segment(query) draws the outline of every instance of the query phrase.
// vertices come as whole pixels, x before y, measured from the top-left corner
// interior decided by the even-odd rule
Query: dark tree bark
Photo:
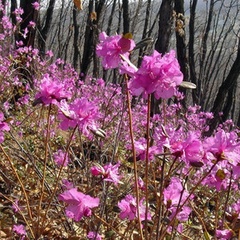
[[[90,0],[89,3],[89,17],[87,21],[87,24],[85,32],[85,41],[84,45],[83,56],[81,62],[81,72],[85,77],[87,73],[93,57],[94,55],[94,61],[96,64],[96,60],[95,51],[98,35],[98,24],[101,17],[102,12],[105,2],[105,0],[98,0],[100,1],[94,0]],[[99,74],[95,71],[98,71],[98,68],[96,66],[94,67],[93,76],[95,77]],[[94,12],[94,4],[95,2],[96,20],[91,17],[93,12]]]
[[[198,84],[196,75],[195,56],[194,44],[195,40],[195,22],[196,8],[198,0],[193,0],[190,5],[190,10],[189,29],[189,48],[188,46],[189,55],[188,60],[189,58],[190,79],[192,83],[193,82],[197,87],[197,89],[193,91],[192,92],[193,103],[195,104],[199,104],[199,100],[198,93],[199,92],[198,88]]]
[[[211,120],[209,125],[210,127],[209,132],[205,135],[211,135],[217,126],[220,121],[219,114],[223,109],[224,104],[226,100],[226,97],[229,93],[229,97],[231,97],[231,94],[230,94],[234,87],[237,82],[238,78],[240,74],[240,36],[238,39],[238,45],[237,56],[231,68],[227,77],[220,87],[216,96],[213,107],[210,111],[214,113],[214,119]]]
[[[123,34],[131,32],[130,31],[130,26],[129,11],[129,0],[124,0],[122,1],[123,15]]]
[[[172,33],[173,17],[173,0],[163,0],[160,8],[159,25],[158,37],[157,41],[155,45],[155,49],[159,52],[163,54],[164,54],[168,51],[169,47],[170,39]]]
[[[76,7],[74,5],[73,10],[73,21],[74,35],[73,46],[74,50],[73,61],[73,65],[75,69],[78,69],[78,63],[80,55],[79,46],[79,26],[77,20],[78,11]]]
[[[175,4],[174,8],[176,15],[176,21],[175,26],[176,38],[177,56],[179,63],[182,74],[183,72],[184,77],[184,81],[189,81],[189,73],[188,69],[189,69],[187,56],[186,49],[186,44],[185,39],[186,41],[185,29],[185,25],[184,6],[184,0],[175,0]]]
[[[20,7],[22,8],[24,12],[22,16],[23,21],[22,22],[20,26],[20,31],[23,33],[26,27],[27,28],[28,26],[30,21],[37,22],[38,15],[38,11],[35,10],[32,4],[37,1],[35,0],[21,0],[20,3]],[[35,39],[36,29],[31,28],[30,27],[29,32],[26,37],[23,37],[20,33],[18,40],[20,40],[22,41],[24,46],[30,46],[34,47],[34,43]]]
[[[42,27],[41,25],[39,40],[39,47],[40,53],[43,57],[45,55],[46,47],[46,42],[49,31],[51,26],[53,15],[55,3],[57,1],[53,0],[50,0],[49,3],[46,13],[45,21],[43,25]]]

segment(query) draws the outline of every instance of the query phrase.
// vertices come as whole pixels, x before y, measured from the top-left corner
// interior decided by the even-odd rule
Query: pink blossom
[[[102,176],[103,180],[106,181],[113,182],[116,186],[119,182],[120,183],[121,176],[119,176],[118,167],[119,169],[120,163],[113,165],[110,163],[102,167],[102,166],[98,164],[98,165],[92,167],[91,169],[91,173],[95,176]]]
[[[176,58],[175,57],[175,53],[173,50],[163,56],[156,51],[150,56],[145,56],[138,71],[134,75],[134,76],[129,83],[129,88],[134,96],[138,96],[142,94],[146,97],[146,95],[153,93],[157,99],[162,98],[166,99],[171,97],[176,94],[176,89],[181,83],[183,79],[183,75],[180,70],[180,67]]]
[[[171,214],[169,217],[171,220],[174,216],[175,217],[180,221],[187,221],[189,216],[191,212],[191,208],[185,205],[179,211],[178,207],[180,203],[181,205],[187,198],[189,194],[188,193],[186,190],[184,190],[180,179],[176,177],[172,177],[171,180],[171,181],[167,188],[165,188],[163,193],[164,197],[164,204],[167,206],[168,210]],[[176,212],[176,211],[178,211],[177,215]]]
[[[59,166],[63,166],[62,165],[65,167],[68,165],[69,161],[68,154],[67,154],[63,151],[60,149],[55,153],[53,154],[53,158],[55,163]]]
[[[4,121],[4,116],[2,112],[0,112],[0,142],[1,144],[4,140],[4,133],[2,132],[6,131],[10,131],[10,129],[9,125],[5,122]]]
[[[91,239],[96,240],[102,240],[102,238],[98,233],[91,231],[90,231],[87,236],[88,239],[91,240]]]
[[[178,139],[178,141],[173,141],[176,139],[172,138],[171,140],[171,144],[170,148],[173,155],[183,158],[183,159],[186,163],[196,167],[200,167],[204,164],[203,161],[204,152],[202,143],[194,132],[190,132],[185,140],[181,139]]]
[[[30,21],[28,26],[34,28],[35,28],[36,24],[35,22],[31,21]]]
[[[80,221],[84,216],[88,217],[92,215],[91,209],[95,207],[98,207],[99,203],[99,198],[94,198],[88,195],[86,195],[78,191],[77,188],[72,188],[72,189],[64,191],[63,193],[59,195],[58,200],[63,201],[68,204],[67,208],[66,209],[66,213],[67,217],[74,219],[76,221]]]
[[[137,141],[135,141],[135,145],[136,151],[140,160],[145,160],[146,158],[146,154],[147,142],[146,138],[141,138]],[[150,147],[149,148],[149,160],[154,160],[155,156],[155,155],[159,153],[157,148],[156,146],[152,146]]]
[[[33,7],[35,10],[39,10],[40,9],[40,5],[37,1],[33,3],[32,2]]]
[[[126,218],[127,218],[130,220],[137,218],[137,209],[136,198],[129,194],[127,196],[118,203],[118,207],[119,207],[121,211],[119,216],[122,220]],[[145,220],[145,216],[146,208],[143,204],[144,199],[142,199],[139,204],[140,218],[142,221]],[[151,216],[149,212],[148,211],[147,219],[150,220],[151,220]]]
[[[216,132],[215,136],[207,138],[204,142],[204,148],[207,153],[209,154],[205,155],[212,160],[214,159],[218,161],[223,160],[227,160],[231,165],[236,166],[240,163],[240,143],[238,139],[237,133],[233,132],[228,133],[221,129],[217,132]]]
[[[39,87],[39,91],[36,95],[34,104],[42,103],[45,105],[53,104],[58,105],[58,104],[61,100],[70,98],[71,96],[70,92],[66,90],[66,86],[62,83],[57,80],[49,76],[51,75],[46,74],[43,78],[41,82]]]
[[[183,191],[183,187],[180,179],[176,177],[172,177],[171,180],[171,181],[167,188],[165,188],[163,192],[164,198],[164,203],[168,206],[176,206],[180,203],[178,202],[183,202],[188,196],[187,190]]]
[[[13,227],[13,231],[17,234],[21,236],[21,238],[19,239],[23,240],[25,237],[27,233],[26,234],[25,226],[21,224],[17,225],[14,225]]]
[[[102,64],[105,69],[115,68],[118,67],[122,60],[121,59],[120,54],[127,58],[129,57],[129,53],[135,46],[135,44],[133,40],[126,38],[123,36],[119,35],[113,36],[108,36],[105,32],[101,32],[99,36],[100,43],[97,45],[96,52],[98,56],[102,58]]]
[[[233,234],[233,232],[229,229],[226,229],[222,230],[216,230],[216,235],[217,239],[223,240],[227,240],[232,238]]]
[[[61,112],[59,116],[62,121],[60,125],[60,126],[63,130],[67,130],[69,128],[73,128],[77,126],[79,127],[79,129],[84,133],[82,134],[88,135],[89,133],[89,129],[95,130],[96,128],[96,121],[99,117],[99,112],[97,106],[93,103],[89,101],[85,98],[76,98],[72,103],[68,104],[64,101],[59,105]]]

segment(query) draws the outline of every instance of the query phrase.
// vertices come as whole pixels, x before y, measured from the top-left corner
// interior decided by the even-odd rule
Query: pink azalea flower
[[[97,107],[94,103],[90,102],[85,98],[78,98],[68,105],[64,100],[59,106],[61,112],[59,116],[62,121],[60,125],[60,126],[63,130],[67,130],[69,128],[73,128],[77,126],[79,127],[79,129],[84,133],[82,134],[88,135],[90,129],[92,130],[96,130],[96,120],[97,120],[99,116],[99,112]]]
[[[55,163],[59,166],[62,166],[62,164],[65,168],[68,164],[69,162],[68,153],[66,156],[66,153],[60,149],[55,153],[53,154],[53,158]]]
[[[240,163],[240,142],[238,141],[238,137],[236,133],[232,132],[228,133],[221,129],[215,135],[215,136],[207,138],[204,143],[204,147],[206,152],[208,152],[207,157],[210,158],[214,159],[218,161],[223,160],[227,160],[231,165],[236,166]]]
[[[92,215],[91,209],[95,207],[98,207],[99,203],[99,198],[94,198],[90,196],[77,191],[77,188],[72,188],[72,189],[64,191],[63,193],[59,195],[58,200],[63,201],[68,204],[67,208],[66,209],[66,213],[67,217],[74,219],[76,221],[80,221],[84,216],[88,217]]]
[[[102,176],[103,180],[106,181],[113,182],[116,186],[119,182],[120,183],[121,176],[119,176],[118,167],[119,169],[120,163],[113,165],[110,163],[103,167],[100,165],[98,165],[91,167],[91,173],[95,176]]]
[[[96,240],[102,240],[102,238],[98,233],[91,231],[90,231],[87,236],[88,239],[91,240],[91,239]]]
[[[194,132],[190,132],[185,140],[179,138],[176,142],[174,137],[173,137],[170,142],[170,149],[173,155],[177,156],[182,158],[186,163],[196,167],[200,167],[203,165],[203,161],[204,151],[202,143]]]
[[[146,158],[146,154],[147,142],[146,138],[141,138],[137,141],[135,141],[135,145],[136,151],[140,160],[145,160]],[[152,146],[150,147],[149,148],[149,160],[154,160],[156,154],[157,155],[159,153],[157,148],[156,146]]]
[[[183,187],[180,179],[176,177],[172,177],[171,180],[171,181],[167,188],[165,188],[163,192],[164,196],[164,204],[165,204],[170,207],[171,206],[178,206],[180,199],[182,203],[188,196],[188,194],[186,190],[183,192]]]
[[[45,105],[53,104],[58,105],[59,102],[64,99],[69,99],[71,96],[70,92],[66,90],[66,86],[62,83],[57,80],[53,79],[47,74],[46,74],[42,80],[39,87],[39,92],[36,94],[34,104],[35,105],[39,103],[43,103]]]
[[[175,53],[173,50],[163,56],[156,51],[150,56],[146,56],[144,57],[140,67],[133,77],[129,83],[129,88],[134,96],[138,96],[142,94],[146,97],[146,95],[153,93],[157,99],[162,98],[166,99],[171,97],[176,94],[177,90],[175,89],[179,86],[183,80],[183,75],[180,70],[180,67],[176,58],[175,57]]]
[[[10,129],[9,125],[5,122],[4,121],[4,116],[2,112],[0,112],[0,142],[1,144],[4,140],[4,133],[2,132],[6,131],[10,131]]]
[[[17,234],[21,236],[21,238],[19,239],[23,240],[25,237],[27,233],[26,234],[25,226],[21,224],[17,225],[14,225],[13,227],[13,231]]]
[[[124,36],[119,35],[113,36],[109,36],[104,32],[103,32],[99,34],[99,38],[100,42],[97,46],[96,51],[97,55],[102,58],[102,64],[105,69],[115,68],[119,66],[119,65],[122,61],[120,55],[120,54],[127,58],[129,57],[129,53],[135,46],[135,44],[133,40],[125,38]]]
[[[174,217],[175,217],[180,221],[187,221],[191,212],[191,208],[185,205],[182,207],[180,211],[177,208],[179,205],[185,201],[189,194],[188,193],[185,189],[183,192],[183,187],[181,182],[179,178],[175,177],[174,176],[171,180],[171,181],[167,188],[165,188],[163,193],[164,195],[164,203],[167,207],[169,211],[171,214],[169,218],[171,219]],[[178,211],[178,212],[176,216],[176,211]]]
[[[217,239],[223,240],[227,240],[232,238],[233,234],[232,231],[228,229],[223,229],[225,230],[216,230],[216,235]]]
[[[127,196],[118,203],[118,207],[119,207],[121,211],[119,216],[122,220],[126,218],[130,220],[137,218],[137,209],[136,198],[129,194]],[[145,220],[145,216],[146,208],[143,204],[144,199],[142,199],[139,204],[140,216],[141,221]],[[148,211],[147,219],[150,220],[151,220],[151,216],[149,212]]]
[[[33,3],[32,2],[33,7],[35,10],[39,10],[40,9],[40,5],[37,1]]]

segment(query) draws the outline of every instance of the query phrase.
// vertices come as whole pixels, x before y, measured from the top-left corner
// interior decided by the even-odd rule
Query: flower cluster
[[[91,211],[92,208],[98,207],[99,203],[99,198],[94,198],[88,195],[86,195],[78,191],[77,188],[73,188],[63,192],[63,193],[59,195],[58,200],[63,201],[68,204],[67,208],[66,209],[66,216],[76,221],[80,221],[84,216],[87,217],[91,216],[92,212]]]
[[[128,58],[130,53],[129,53],[135,46],[135,42],[126,36],[122,36],[118,35],[114,36],[107,36],[106,32],[101,32],[99,36],[100,43],[97,46],[96,51],[97,55],[101,57],[102,59],[102,63],[105,69],[107,69],[119,67],[122,60],[120,55],[121,53],[124,57]]]
[[[97,176],[102,176],[103,180],[106,181],[113,182],[116,186],[119,182],[120,183],[121,176],[119,176],[118,169],[120,165],[120,163],[113,165],[110,163],[106,165],[102,167],[102,166],[98,164],[92,167],[91,170],[92,175]]]
[[[181,71],[180,72],[180,67],[176,58],[175,57],[175,53],[173,50],[163,56],[155,50],[151,56],[145,56],[142,61],[140,68],[134,74],[130,81],[129,85],[129,89],[130,89],[133,95],[138,96],[142,94],[145,96],[154,93],[155,99],[164,98],[162,99],[170,98],[176,94],[176,87],[180,85],[183,80],[183,75]]]

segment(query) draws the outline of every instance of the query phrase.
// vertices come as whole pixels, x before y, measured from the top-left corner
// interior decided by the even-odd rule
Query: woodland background
[[[230,118],[234,120],[235,124],[240,126],[240,81],[240,4],[238,0],[162,0],[91,0],[85,1],[49,0],[39,1],[41,6],[40,11],[35,11],[32,4],[37,0],[11,0],[10,9],[6,10],[11,14],[12,22],[16,23],[15,15],[11,13],[19,6],[24,9],[23,21],[20,26],[23,31],[31,20],[36,22],[36,26],[25,39],[21,34],[15,35],[15,40],[22,40],[24,45],[38,48],[43,59],[47,50],[52,50],[55,58],[61,58],[73,65],[81,77],[89,75],[98,78],[102,77],[106,81],[116,83],[122,82],[116,70],[103,70],[99,59],[95,54],[95,49],[98,42],[98,34],[104,30],[108,35],[126,33],[131,32],[136,43],[146,39],[133,54],[133,63],[139,66],[143,55],[148,54],[154,49],[164,54],[171,49],[175,49],[185,80],[196,84],[197,88],[191,91],[187,91],[184,105],[196,104],[201,106],[203,111],[212,111],[216,118],[209,123],[212,131],[218,124]],[[157,111],[155,102],[152,110]],[[7,5],[6,0],[2,3]],[[219,112],[224,112],[220,116]]]

